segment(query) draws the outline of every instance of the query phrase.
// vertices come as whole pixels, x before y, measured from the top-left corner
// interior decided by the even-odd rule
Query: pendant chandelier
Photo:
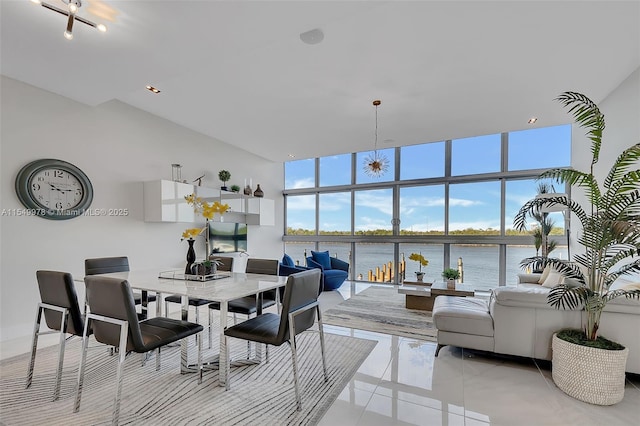
[[[363,167],[365,174],[371,177],[379,178],[386,173],[389,168],[389,161],[387,157],[379,153],[377,149],[378,133],[378,108],[381,104],[381,100],[374,100],[373,105],[375,108],[375,132],[374,151],[365,158]]]

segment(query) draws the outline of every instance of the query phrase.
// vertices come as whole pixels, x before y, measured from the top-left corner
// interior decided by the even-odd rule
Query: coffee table
[[[405,295],[406,299],[405,305],[407,309],[412,309],[432,311],[435,298],[439,295],[445,295],[462,297],[475,296],[473,285],[456,283],[454,289],[449,289],[446,282],[434,282],[431,286],[417,285],[409,285],[405,283],[398,288],[398,293]]]

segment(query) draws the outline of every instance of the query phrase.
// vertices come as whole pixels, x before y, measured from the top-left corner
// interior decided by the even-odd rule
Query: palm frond
[[[606,177],[603,183],[604,188],[610,188],[612,184],[622,179],[622,178],[629,170],[640,158],[640,143],[638,143],[628,148],[619,155],[613,165]],[[636,186],[640,179],[637,175],[640,174],[640,170],[634,170]]]
[[[581,309],[587,302],[593,293],[586,287],[570,287],[564,284],[553,287],[549,292],[547,298],[547,302],[553,307],[557,309]]]
[[[587,136],[592,142],[591,150],[592,154],[592,165],[598,162],[602,138],[602,136],[605,126],[604,116],[600,111],[597,105],[587,97],[580,93],[568,91],[561,94],[556,99],[566,107],[570,107],[568,112],[573,115],[576,122],[582,127],[587,129]]]

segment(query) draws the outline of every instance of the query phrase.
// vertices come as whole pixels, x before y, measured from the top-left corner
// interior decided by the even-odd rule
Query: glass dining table
[[[142,303],[145,310],[147,306],[147,294],[154,291],[157,297],[156,308],[156,315],[161,317],[161,294],[173,294],[181,296],[181,319],[187,321],[189,306],[188,302],[189,298],[196,298],[209,300],[220,304],[220,313],[219,336],[220,342],[218,359],[206,364],[211,365],[218,364],[219,374],[219,386],[226,386],[227,368],[226,352],[227,338],[224,333],[228,320],[228,301],[248,296],[257,296],[266,291],[282,287],[286,284],[287,277],[261,274],[228,272],[222,273],[207,281],[203,281],[186,279],[180,271],[132,270],[133,271],[100,274],[100,276],[126,279],[132,288],[142,291]],[[185,338],[181,342],[181,373],[196,372],[196,368],[188,365],[188,345]],[[260,362],[261,358],[260,344],[257,346],[255,357],[249,361]],[[258,303],[258,316],[261,312],[261,304]]]

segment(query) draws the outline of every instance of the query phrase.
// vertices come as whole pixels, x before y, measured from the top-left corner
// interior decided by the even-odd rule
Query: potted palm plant
[[[547,301],[557,309],[584,309],[585,323],[583,330],[561,330],[554,335],[552,343],[553,379],[557,386],[566,393],[578,399],[595,404],[610,405],[619,402],[624,396],[624,375],[628,350],[621,345],[607,340],[598,335],[602,311],[608,302],[619,297],[640,299],[640,289],[612,288],[612,284],[621,276],[640,272],[640,173],[637,167],[640,156],[640,143],[633,144],[619,155],[600,186],[594,174],[594,166],[599,158],[605,121],[597,105],[584,95],[574,92],[565,92],[557,98],[569,111],[579,125],[587,130],[587,135],[591,142],[592,157],[590,170],[586,172],[573,169],[551,169],[541,174],[540,179],[550,178],[583,189],[589,204],[586,209],[563,194],[530,200],[520,209],[514,219],[515,228],[526,226],[526,218],[545,205],[562,205],[580,221],[582,229],[577,241],[584,247],[584,252],[574,256],[575,262],[553,258],[535,257],[524,259],[521,265],[539,267],[549,265],[565,277],[566,284],[557,285],[548,292]]]

